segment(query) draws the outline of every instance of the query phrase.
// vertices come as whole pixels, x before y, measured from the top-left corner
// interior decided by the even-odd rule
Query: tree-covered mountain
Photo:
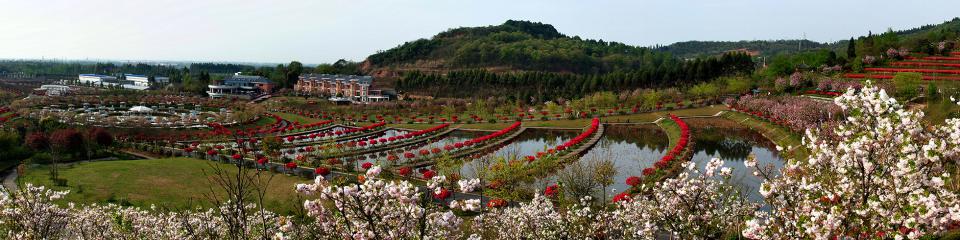
[[[759,40],[747,41],[691,41],[679,42],[668,45],[655,48],[658,51],[667,52],[679,57],[689,58],[694,57],[716,55],[729,51],[742,50],[761,56],[774,56],[784,54],[791,54],[803,51],[834,48],[838,44],[834,43],[830,44],[806,40]]]
[[[463,27],[442,32],[429,39],[421,39],[403,44],[397,47],[371,55],[367,59],[364,70],[369,71],[382,68],[427,70],[432,71],[444,71],[477,68],[504,70],[562,72],[582,74],[596,74],[632,70],[648,66],[656,66],[675,58],[670,54],[651,50],[650,48],[633,46],[617,42],[607,42],[602,40],[582,39],[576,36],[572,37],[560,33],[552,25],[535,22],[510,20],[500,25],[480,27]]]

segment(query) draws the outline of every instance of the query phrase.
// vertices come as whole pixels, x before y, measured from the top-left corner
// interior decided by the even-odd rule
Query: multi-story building
[[[212,98],[217,98],[234,97],[244,99],[252,99],[265,94],[271,93],[274,85],[269,79],[259,76],[249,76],[237,74],[230,76],[216,82],[216,84],[208,85],[208,95]]]
[[[371,90],[371,86],[374,80],[372,76],[339,75],[323,74],[305,74],[300,76],[298,81],[294,88],[298,93],[312,95],[324,96],[347,99],[358,102],[371,102],[384,101],[388,99],[381,94],[379,90]]]

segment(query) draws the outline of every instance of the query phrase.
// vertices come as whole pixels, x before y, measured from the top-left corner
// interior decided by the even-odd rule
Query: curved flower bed
[[[337,144],[336,147],[342,150],[350,151],[351,150],[368,148],[386,145],[390,143],[403,142],[416,139],[416,138],[445,129],[451,125],[445,123],[426,129],[403,134],[398,136],[382,137],[374,139],[353,141],[342,144]]]
[[[635,187],[645,182],[657,182],[664,178],[672,176],[679,171],[682,163],[688,161],[692,156],[692,151],[689,145],[690,133],[687,123],[675,115],[671,114],[668,119],[676,124],[680,131],[679,137],[673,145],[673,148],[669,151],[658,161],[651,167],[646,168],[642,170],[643,177],[635,176],[627,177],[626,184],[633,187],[627,190],[614,199],[615,202],[631,193]]]
[[[365,132],[378,129],[386,125],[386,122],[379,122],[373,124],[357,128],[351,128],[343,130],[332,130],[320,133],[314,133],[310,134],[286,136],[282,139],[286,142],[283,143],[289,144],[302,143],[323,140],[333,139]]]
[[[549,157],[558,155],[562,155],[562,153],[565,153],[573,147],[578,145],[591,136],[595,133],[599,127],[600,122],[598,118],[593,118],[590,125],[587,129],[577,136],[554,148],[549,149],[545,152],[539,152],[534,156],[526,156],[525,158],[528,162],[532,162],[540,158]]]
[[[12,111],[9,107],[0,107],[0,116],[2,116],[4,117],[0,117],[0,124],[4,123],[11,119],[16,118],[18,115],[18,113],[14,113],[4,116],[4,114],[5,114]]]
[[[448,128],[451,124],[441,124],[428,129],[411,132],[395,136],[383,137],[372,139],[357,140],[340,143],[330,146],[324,146],[320,145],[297,148],[297,152],[310,153],[318,150],[322,150],[331,147],[336,149],[340,152],[334,155],[343,156],[356,154],[369,153],[371,150],[376,151],[376,149],[389,147],[393,144],[401,144],[412,141],[418,140],[418,137],[431,134]]]
[[[835,97],[842,95],[842,93],[841,92],[833,91],[812,90],[811,90],[808,90],[804,92],[804,94],[817,95],[821,95]]]
[[[520,128],[522,122],[518,121],[505,128],[489,134],[460,142],[452,144],[445,145],[442,150],[437,149],[436,151],[428,150],[422,150],[418,152],[404,152],[401,157],[408,162],[416,162],[424,160],[423,158],[444,154],[455,153],[464,150],[473,145],[481,145],[501,137]]]

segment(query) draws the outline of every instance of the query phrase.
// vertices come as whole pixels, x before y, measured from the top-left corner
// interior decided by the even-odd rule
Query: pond
[[[701,171],[712,158],[719,158],[725,161],[723,167],[729,167],[733,169],[731,180],[745,192],[750,200],[759,202],[764,200],[757,190],[762,182],[762,178],[752,175],[753,169],[747,169],[744,165],[745,160],[752,155],[756,158],[758,166],[766,166],[771,165],[776,169],[781,169],[784,163],[777,153],[776,145],[758,132],[741,126],[729,120],[723,119],[702,119],[687,121],[692,127],[692,134],[695,140],[694,148],[695,152],[692,159]]]
[[[513,140],[498,148],[493,149],[488,153],[481,157],[465,161],[460,168],[460,176],[476,178],[477,159],[481,158],[504,159],[518,159],[530,155],[536,155],[536,153],[559,145],[575,137],[580,134],[580,130],[565,130],[549,129],[529,128],[522,133]]]
[[[756,191],[762,180],[752,175],[752,170],[746,169],[742,162],[750,155],[754,155],[759,165],[771,164],[778,169],[784,164],[775,151],[775,145],[760,134],[726,119],[696,119],[687,121],[691,128],[694,140],[692,160],[701,171],[709,160],[715,157],[725,160],[724,166],[733,168],[733,182],[744,190],[752,201],[761,201],[762,197]],[[567,165],[578,164],[589,166],[594,162],[601,160],[611,160],[617,172],[613,179],[613,184],[605,189],[606,200],[628,188],[624,180],[631,176],[640,176],[643,169],[651,166],[665,154],[669,144],[666,134],[654,124],[640,124],[636,125],[607,125],[604,135],[596,145],[575,162]],[[564,138],[559,136],[535,132],[515,147],[514,152],[519,152],[521,156],[542,150],[544,146],[554,146],[546,143],[545,139]],[[560,176],[574,168],[569,167],[550,176],[523,183],[524,187],[540,193],[545,187],[556,183]],[[476,177],[474,168],[467,162],[461,171],[464,177]],[[538,138],[535,134],[545,134]],[[502,149],[496,152],[509,152]],[[597,188],[597,197],[601,197]]]

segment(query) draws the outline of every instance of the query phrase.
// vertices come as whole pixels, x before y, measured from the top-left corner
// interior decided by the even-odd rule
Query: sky
[[[95,0],[0,0],[0,59],[137,60],[285,63],[295,60],[308,64],[328,63],[341,59],[361,61],[371,54],[420,38],[428,38],[439,32],[455,27],[498,25],[509,19],[536,21],[551,24],[564,34],[642,46],[664,45],[679,41],[698,40],[751,40],[798,39],[805,35],[808,40],[831,42],[865,34],[869,31],[882,32],[889,28],[902,29],[938,23],[960,16],[960,0],[893,1],[881,0],[864,1],[816,0],[794,1],[766,0],[684,0],[646,1],[488,0],[479,1],[457,0],[418,1],[392,0],[373,1],[363,0],[281,0],[259,1],[231,0],[135,0],[117,1]]]

